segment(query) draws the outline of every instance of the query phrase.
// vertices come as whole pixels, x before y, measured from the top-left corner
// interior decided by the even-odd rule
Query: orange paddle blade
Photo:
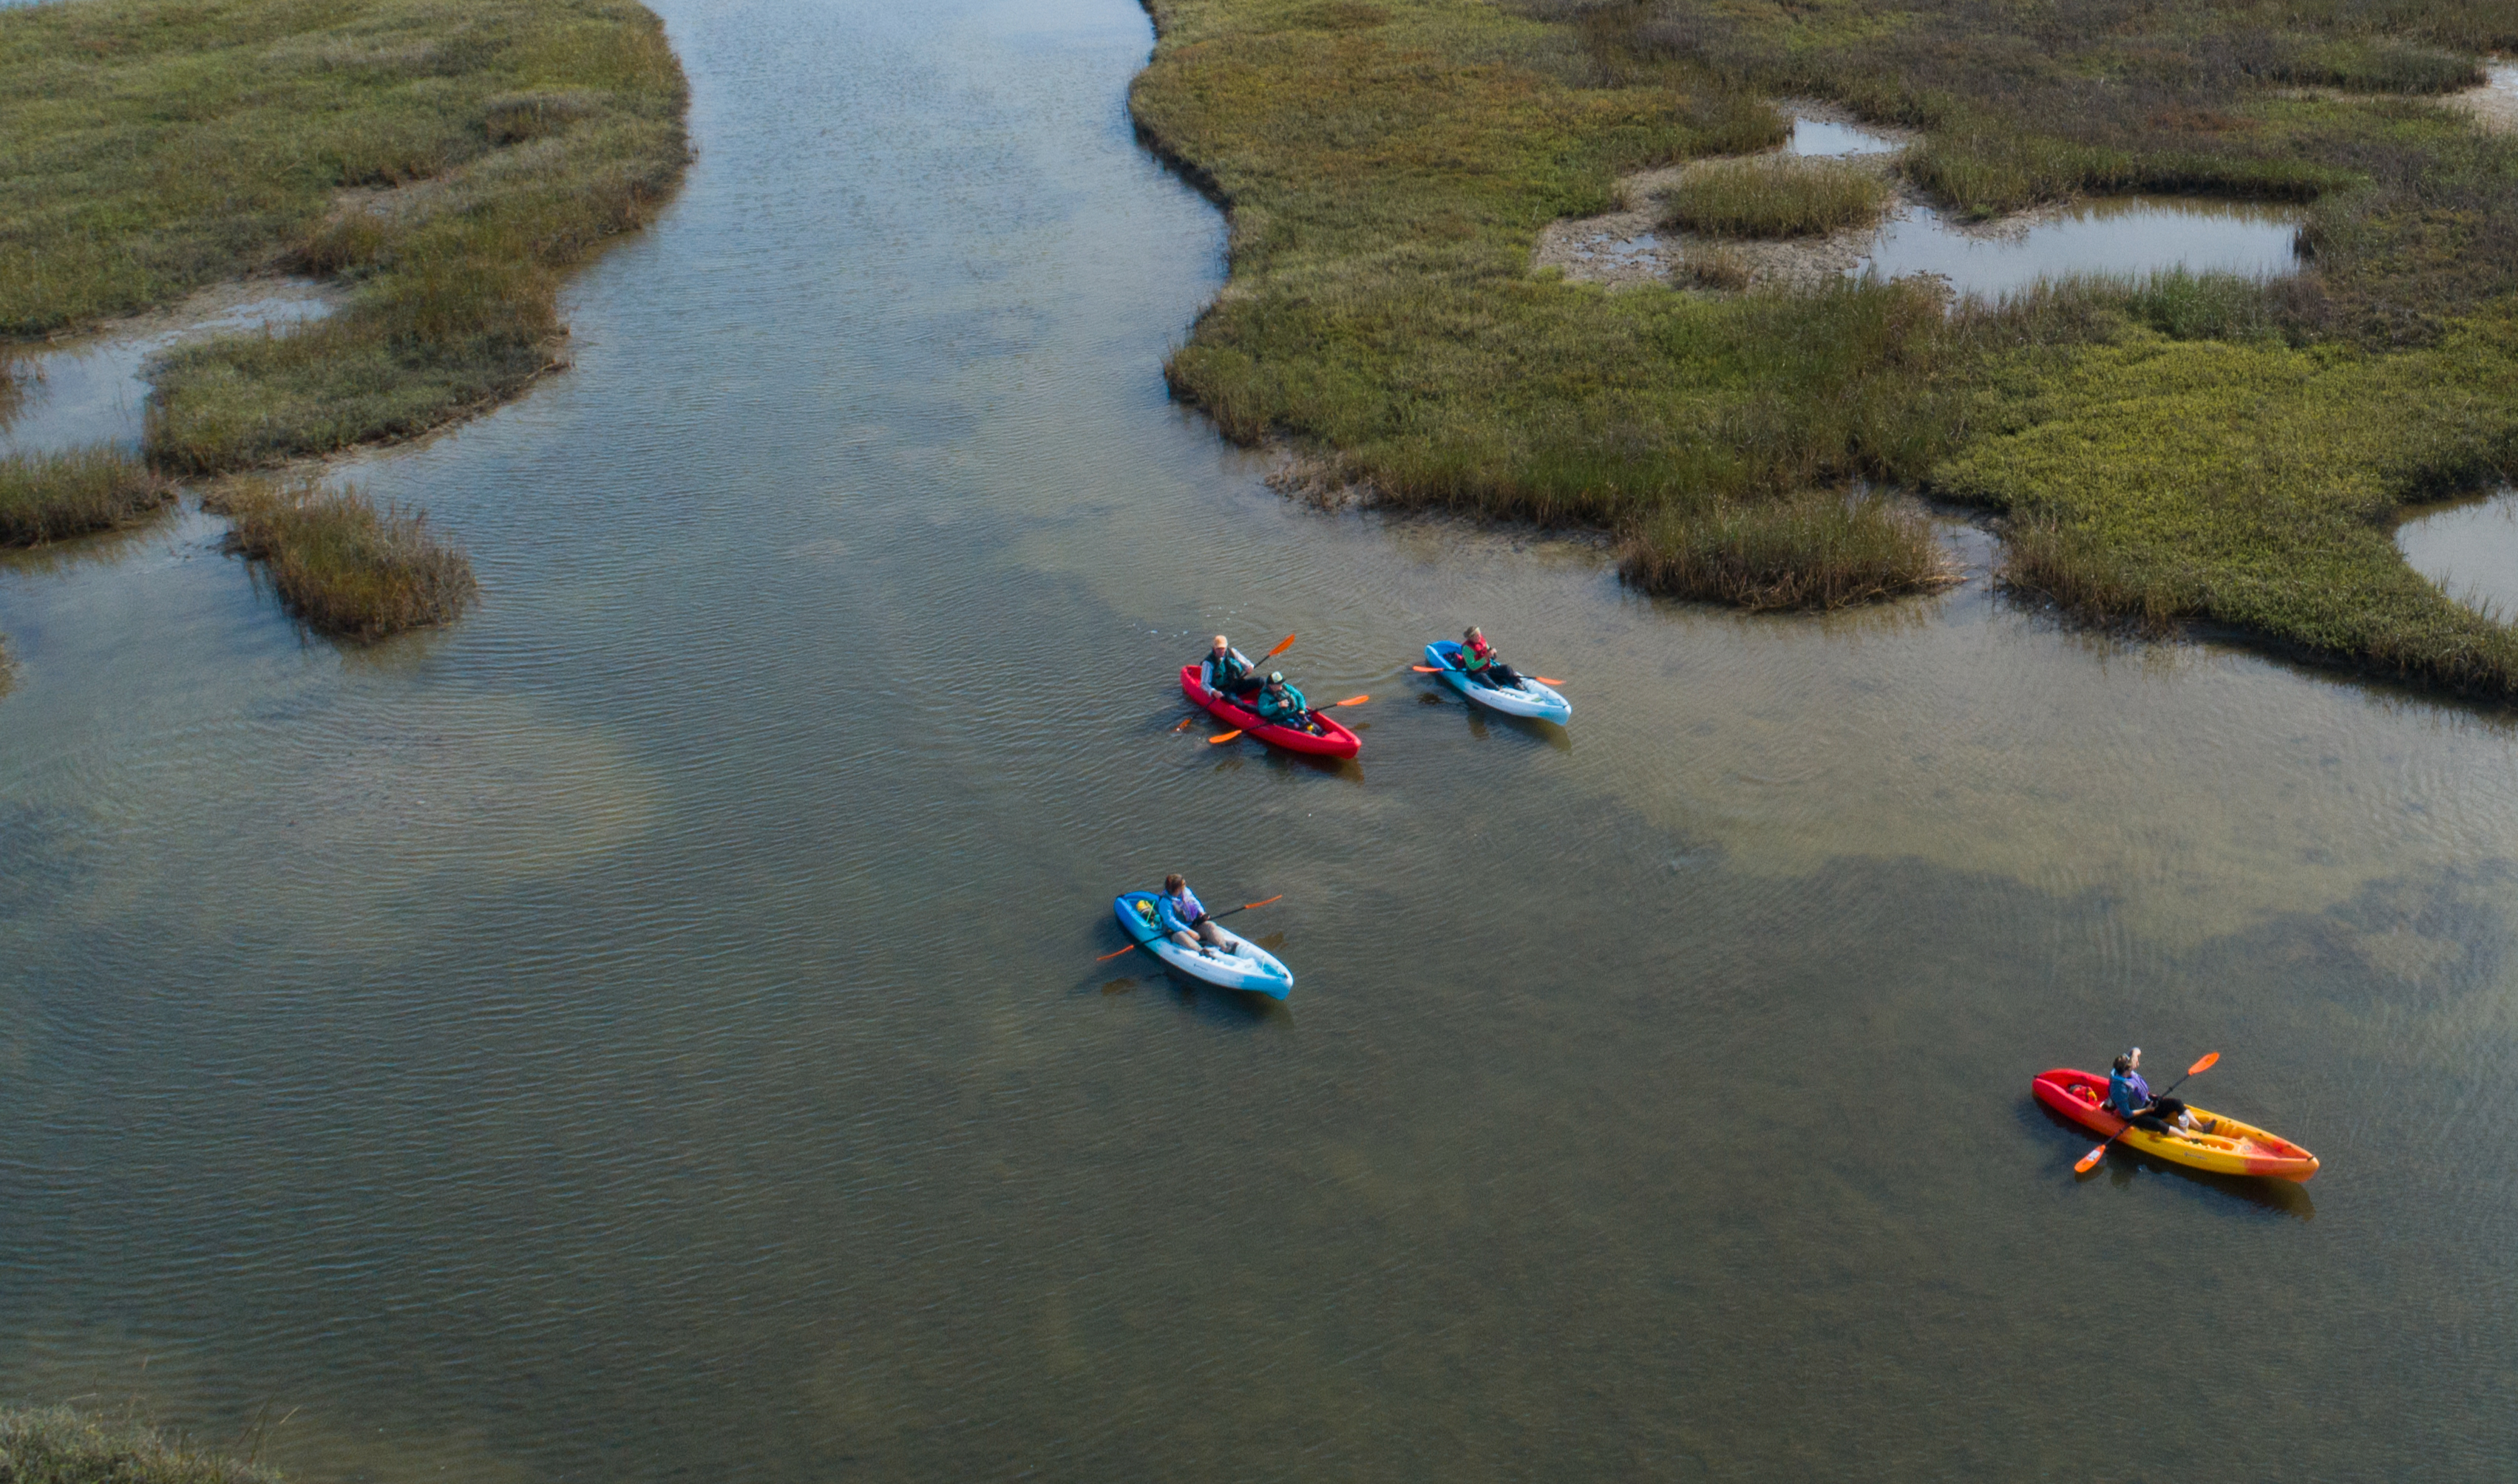
[[[1185,731],[1198,718],[1194,715],[1184,718],[1173,730],[1174,734]]]
[[[1261,901],[1242,905],[1239,910],[1250,910],[1270,905],[1281,899],[1282,893]]]
[[[1443,668],[1418,664],[1410,667],[1416,672],[1429,674],[1444,673]]]
[[[1541,676],[1534,676],[1540,683],[1551,686],[1562,686],[1568,682],[1548,677]]]
[[[1115,952],[1099,956],[1095,961],[1101,962],[1134,951],[1139,945],[1132,944]]]
[[[1211,744],[1219,744],[1231,742],[1242,735],[1239,728],[1210,737],[1208,740]]]
[[[2214,1065],[2221,1054],[2215,1051],[2208,1053],[2192,1065],[2189,1070],[2188,1077],[2198,1074]]]
[[[1286,637],[1265,655],[1262,659],[1271,658],[1284,651],[1295,641],[1296,635],[1290,632]]]
[[[2109,1147],[2107,1143],[2103,1143],[2074,1165],[2074,1172],[2079,1173],[2086,1173],[2098,1165]]]
[[[1368,701],[1371,698],[1368,695],[1361,695],[1331,703],[1331,707],[1324,707],[1323,709],[1360,704]]]

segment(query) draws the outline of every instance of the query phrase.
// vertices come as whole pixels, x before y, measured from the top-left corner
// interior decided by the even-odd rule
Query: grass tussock
[[[109,1423],[64,1408],[0,1411],[0,1479],[13,1484],[279,1484],[280,1474],[256,1464],[187,1449],[152,1428],[133,1422]]]
[[[1694,519],[1666,514],[1651,520],[1627,539],[1619,568],[1628,581],[1656,594],[1726,603],[1751,610],[1834,609],[1937,588],[1957,580],[1956,570],[1924,517],[1876,499],[1850,500],[1830,493],[1730,509]]]
[[[476,598],[477,587],[466,556],[428,530],[424,515],[375,503],[353,487],[329,489],[311,483],[287,485],[253,479],[226,488],[205,504],[232,520],[231,547],[261,567],[287,610],[318,631],[353,641],[371,642],[419,627],[448,623]]]
[[[168,301],[200,284],[275,264],[348,280],[356,290],[343,312],[288,334],[235,336],[183,349],[157,369],[148,446],[153,461],[183,473],[224,471],[421,431],[516,392],[554,360],[557,287],[566,271],[613,236],[643,224],[675,185],[684,162],[684,81],[654,15],[630,0],[344,0],[321,5],[237,0],[85,0],[0,10],[0,335],[34,337]]]
[[[1877,222],[1889,196],[1887,183],[1871,172],[1836,161],[1789,156],[1766,156],[1705,162],[1686,171],[1667,200],[1662,222],[1665,227],[1716,235],[1762,238],[1824,234]]]
[[[1742,254],[1734,250],[1702,244],[1690,244],[1682,249],[1672,273],[1672,281],[1680,286],[1718,292],[1738,292],[1746,290],[1753,281],[1753,268]]]
[[[35,545],[130,524],[160,509],[174,498],[173,485],[134,454],[109,445],[56,453],[13,453],[0,456],[0,547]]]

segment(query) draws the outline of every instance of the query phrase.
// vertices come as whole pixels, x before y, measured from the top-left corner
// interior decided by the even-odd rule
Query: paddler
[[[2107,1101],[2111,1111],[2134,1126],[2164,1134],[2193,1128],[2193,1121],[2184,1101],[2174,1097],[2154,1097],[2138,1069],[2143,1051],[2137,1045],[2112,1060]]]
[[[1185,948],[1199,949],[1201,942],[1221,948],[1223,942],[1221,932],[1180,873],[1170,873],[1165,876],[1162,892],[1154,899],[1158,921],[1173,941]]]
[[[1229,644],[1227,636],[1218,634],[1213,637],[1211,649],[1201,662],[1201,682],[1209,698],[1237,698],[1245,697],[1259,690],[1264,683],[1253,675],[1251,661]]]
[[[1473,625],[1465,630],[1460,648],[1462,666],[1472,680],[1500,689],[1518,689],[1522,678],[1509,666],[1501,661],[1498,651],[1488,642],[1480,629]]]
[[[1271,672],[1259,693],[1253,709],[1263,722],[1310,731],[1316,730],[1303,693],[1285,681],[1282,671]]]

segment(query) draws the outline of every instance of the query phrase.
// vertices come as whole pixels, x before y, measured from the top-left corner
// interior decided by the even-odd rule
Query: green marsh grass
[[[279,1484],[282,1475],[257,1464],[193,1450],[137,1421],[110,1422],[63,1408],[0,1411],[0,1480],[12,1484]]]
[[[345,281],[352,293],[339,313],[287,333],[236,335],[186,346],[156,363],[145,441],[149,459],[171,474],[218,474],[420,433],[513,396],[560,360],[559,286],[569,271],[615,236],[644,225],[676,186],[687,158],[684,78],[654,14],[628,0],[74,0],[0,9],[0,336],[45,336],[166,302],[205,283],[276,267]],[[469,572],[416,558],[417,518],[386,514],[365,538],[355,518],[266,517],[275,582],[317,627],[360,637],[443,618],[469,592]]]
[[[475,600],[477,589],[466,556],[428,530],[424,515],[374,502],[352,486],[330,490],[311,482],[287,484],[249,478],[217,491],[204,505],[232,520],[231,547],[260,567],[287,611],[319,632],[357,642],[371,642],[412,629],[450,622]]]
[[[1682,556],[1716,596],[1757,603],[1798,566],[1818,594],[1847,533],[1798,512],[1805,491],[1862,479],[1929,488],[2001,513],[2023,549],[2013,574],[2095,613],[2226,623],[2278,647],[2470,690],[2510,692],[2509,630],[2448,605],[2398,557],[2384,531],[2396,504],[2486,477],[2517,456],[2518,385],[2495,340],[2518,304],[2518,144],[2482,136],[2431,98],[2474,74],[2477,52],[2518,44],[2518,0],[2302,0],[2165,14],[2140,0],[2028,10],[1982,0],[1909,0],[1890,24],[1846,7],[1757,8],[1698,0],[1389,0],[1325,7],[1309,0],[1151,0],[1159,43],[1130,101],[1142,136],[1231,212],[1230,281],[1165,367],[1171,388],[1240,442],[1278,439],[1327,455],[1393,503],[1651,534],[1647,583]],[[2195,277],[2053,285],[2002,305],[1944,308],[1937,293],[1898,283],[1702,296],[1650,286],[1615,292],[1531,274],[1536,235],[1549,221],[1608,210],[1621,174],[1773,147],[1784,126],[1761,97],[1814,95],[1928,134],[1904,168],[1961,215],[2097,191],[2192,191],[2305,202],[2306,269],[2273,285]]]
[[[644,223],[676,183],[685,158],[683,78],[653,14],[627,0],[79,0],[0,10],[0,333],[38,336],[169,301],[203,283],[277,265],[342,278],[355,289],[344,311],[285,336],[242,335],[185,348],[157,371],[149,451],[160,465],[192,474],[239,468],[420,431],[515,392],[553,362],[560,277],[605,240]]]
[[[1838,608],[1939,588],[1957,580],[1954,565],[1940,547],[1927,519],[1875,498],[1855,500],[1824,492],[1685,518],[1668,513],[1649,520],[1624,542],[1619,570],[1630,583],[1656,594],[1726,603],[1753,611]]]
[[[1823,234],[1877,222],[1889,196],[1887,183],[1871,172],[1836,161],[1782,155],[1708,161],[1688,169],[1667,198],[1663,226],[1709,234],[1758,238]]]
[[[174,499],[173,484],[134,454],[109,445],[60,452],[0,454],[0,547],[36,545],[131,524],[155,512]]]

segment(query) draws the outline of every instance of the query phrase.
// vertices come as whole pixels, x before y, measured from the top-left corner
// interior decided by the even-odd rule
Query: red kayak
[[[1355,758],[1362,744],[1359,736],[1318,710],[1313,713],[1324,732],[1320,735],[1269,723],[1230,700],[1207,697],[1200,679],[1200,665],[1191,663],[1181,670],[1181,686],[1187,696],[1232,728],[1289,751],[1342,758]]]

